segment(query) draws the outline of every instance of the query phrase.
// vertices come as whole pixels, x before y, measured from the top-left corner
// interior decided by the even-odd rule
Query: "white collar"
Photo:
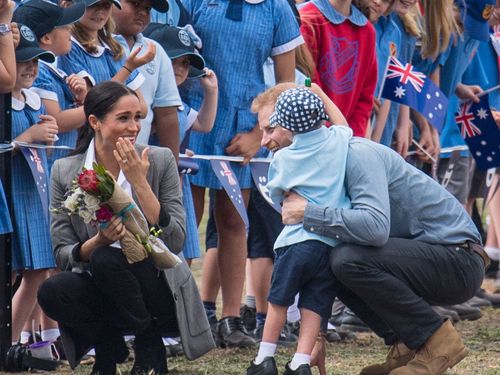
[[[45,66],[60,78],[63,79],[64,79],[69,76],[65,73],[65,72],[58,68],[57,67],[57,56],[56,59],[54,63],[49,63],[45,61],[41,60],[39,60],[39,64],[43,64]]]
[[[17,111],[21,111],[27,106],[36,111],[40,110],[41,106],[41,100],[38,94],[33,91],[29,89],[21,89],[21,93],[22,93],[26,101],[22,101],[12,97],[12,109]]]
[[[85,159],[84,168],[89,169],[93,169],[93,163],[96,162],[95,155],[95,143],[93,138],[89,145],[87,150]],[[120,186],[128,193],[131,198],[132,196],[132,191],[130,183],[126,179],[124,174],[122,170],[120,170],[117,182],[119,186]]]
[[[109,46],[105,43],[103,41],[99,40],[99,44],[96,45],[97,52],[93,53],[89,53],[81,43],[72,36],[71,39],[74,43],[80,47],[84,52],[91,56],[95,57],[99,57],[104,53],[106,49],[110,51],[111,53],[111,50]]]

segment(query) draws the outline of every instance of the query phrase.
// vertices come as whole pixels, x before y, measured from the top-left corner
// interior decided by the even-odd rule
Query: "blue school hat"
[[[31,1],[21,3],[14,13],[13,17],[13,21],[28,26],[34,33],[38,39],[56,28],[72,24],[80,19],[84,15],[86,7],[84,2],[76,2],[72,6],[65,8],[61,7],[50,1],[46,0],[31,0]]]
[[[275,106],[275,110],[271,116],[269,121],[269,125],[272,129],[278,125],[295,133],[305,133],[311,130],[322,121],[329,119],[326,113],[324,104],[320,97],[307,88],[292,88],[281,93],[278,98]]]
[[[189,78],[197,78],[204,75],[205,62],[202,56],[196,52],[194,43],[188,32],[182,28],[156,23],[151,23],[143,33],[143,35],[152,39],[159,43],[164,49],[170,59],[174,59],[184,56],[189,56],[190,60]]]
[[[489,28],[488,21],[491,15],[496,2],[495,0],[465,0],[464,28],[471,38],[482,41],[489,41]]]
[[[22,24],[18,24],[19,29],[20,33],[20,41],[18,46],[15,51],[16,62],[26,62],[38,58],[50,63],[55,62],[55,57],[53,53],[40,48],[37,40],[35,35],[31,29],[27,26]]]

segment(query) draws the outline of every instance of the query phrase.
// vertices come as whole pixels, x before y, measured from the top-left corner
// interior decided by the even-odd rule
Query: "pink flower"
[[[96,218],[99,223],[102,223],[110,221],[113,215],[113,212],[110,206],[106,204],[105,204],[100,207],[100,209],[96,211]]]
[[[78,177],[78,184],[82,190],[87,191],[85,192],[97,194],[99,193],[98,185],[98,181],[96,172],[93,170],[84,170]]]

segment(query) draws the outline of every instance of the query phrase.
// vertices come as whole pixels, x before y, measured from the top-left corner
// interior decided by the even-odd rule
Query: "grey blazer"
[[[188,359],[193,360],[206,353],[215,346],[209,324],[199,294],[195,281],[188,266],[184,262],[175,268],[162,271],[172,292],[176,307],[177,320],[184,350]],[[182,203],[182,197],[176,163],[171,151],[166,148],[150,147],[149,156],[150,165],[147,176],[147,180],[161,205],[160,226],[163,231],[161,238],[173,252],[178,253],[182,250],[185,237],[185,213]],[[93,236],[97,233],[97,228],[84,223],[83,219],[76,215],[51,213],[51,230],[52,244],[58,266],[62,271],[85,272],[89,269],[88,263],[76,261],[73,256],[73,249]],[[57,160],[52,168],[51,179],[51,207],[59,207],[64,199],[64,195],[70,188],[72,182],[81,171],[85,162],[85,154],[77,155]],[[79,345],[67,330],[61,327],[61,335],[68,360],[73,369],[87,350]],[[145,146],[136,144],[136,149],[140,156]]]

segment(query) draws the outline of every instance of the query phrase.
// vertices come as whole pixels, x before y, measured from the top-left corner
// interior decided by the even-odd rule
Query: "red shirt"
[[[316,64],[314,80],[338,107],[345,117],[355,136],[365,136],[368,122],[373,106],[373,98],[377,80],[377,63],[375,49],[375,29],[369,22],[363,26],[357,26],[347,19],[339,24],[332,24],[311,1],[300,9],[302,25],[301,32]]]

